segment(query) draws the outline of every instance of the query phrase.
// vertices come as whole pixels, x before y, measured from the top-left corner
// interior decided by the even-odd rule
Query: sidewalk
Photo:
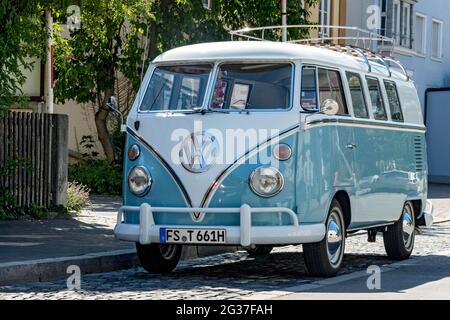
[[[134,249],[134,244],[119,241],[114,238],[113,230],[116,219],[116,213],[121,202],[120,198],[101,197],[103,198],[94,198],[92,208],[85,210],[78,216],[72,219],[60,219],[37,221],[0,221],[0,263],[8,262],[83,255],[84,254],[123,249]]]
[[[116,220],[116,212],[121,203],[121,199],[116,197],[93,197],[92,202],[92,207],[87,210],[83,210],[78,216],[71,219],[60,219],[36,221],[0,221],[0,285],[23,282],[51,280],[67,276],[67,267],[71,265],[78,265],[83,273],[104,272],[133,267],[139,264],[135,253],[134,244],[119,241],[114,238],[113,230]]]

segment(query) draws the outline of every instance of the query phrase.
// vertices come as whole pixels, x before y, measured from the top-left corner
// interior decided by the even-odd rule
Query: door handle
[[[354,144],[347,144],[346,147],[348,149],[353,150],[357,148],[358,147]]]

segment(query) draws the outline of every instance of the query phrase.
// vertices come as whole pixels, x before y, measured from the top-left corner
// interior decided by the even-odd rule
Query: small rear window
[[[389,101],[389,105],[391,114],[392,121],[399,122],[404,122],[404,119],[399,98],[396,84],[392,81],[385,80],[384,82],[387,95]]]
[[[350,90],[354,113],[355,117],[360,118],[364,118],[368,119],[369,115],[367,110],[366,101],[365,101],[361,78],[359,74],[350,72],[347,72],[346,74]]]
[[[372,111],[375,119],[378,120],[388,120],[384,106],[384,104],[380,86],[379,81],[377,78],[367,77],[367,83],[368,87],[373,110]]]

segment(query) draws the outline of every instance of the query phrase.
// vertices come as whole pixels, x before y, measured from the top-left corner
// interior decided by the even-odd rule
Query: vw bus
[[[119,209],[115,234],[118,239],[135,242],[142,267],[152,273],[170,272],[178,265],[183,245],[240,246],[253,255],[269,254],[273,247],[302,244],[305,263],[310,275],[328,277],[336,274],[343,260],[346,236],[367,229],[369,241],[375,241],[377,234],[382,233],[387,255],[392,259],[406,259],[412,254],[415,238],[415,227],[432,223],[432,205],[427,199],[427,157],[424,125],[419,100],[414,84],[400,63],[385,55],[353,46],[288,42],[260,41],[251,36],[248,40],[197,44],[173,49],[158,56],[149,67],[123,129],[127,133],[124,167],[123,206]]]

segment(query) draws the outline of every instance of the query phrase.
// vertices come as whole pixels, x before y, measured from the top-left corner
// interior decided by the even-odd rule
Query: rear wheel
[[[308,274],[312,276],[329,277],[336,275],[341,265],[343,258],[345,247],[345,227],[342,209],[338,201],[334,199],[330,208],[326,224],[326,234],[323,240],[317,243],[307,244],[303,244],[303,253]]]
[[[180,259],[182,249],[181,245],[173,244],[153,244],[143,245],[139,243],[136,243],[136,246],[138,257],[142,266],[147,272],[152,273],[169,273],[175,269]]]
[[[253,248],[247,248],[246,250],[249,254],[251,256],[260,256],[269,255],[273,248],[273,246],[265,245],[260,245]]]
[[[401,217],[395,224],[388,226],[383,235],[385,249],[389,258],[396,260],[403,260],[409,258],[414,248],[415,234],[415,217],[414,208],[411,202],[409,201],[404,204],[403,211]]]

